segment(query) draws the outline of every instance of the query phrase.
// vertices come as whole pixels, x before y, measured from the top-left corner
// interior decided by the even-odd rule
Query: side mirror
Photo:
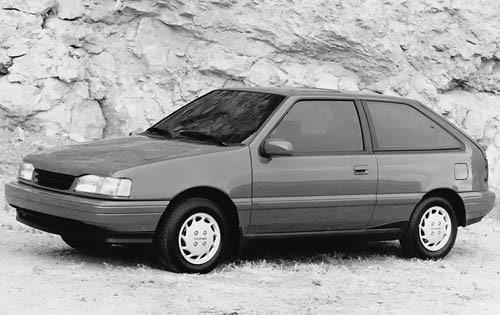
[[[269,139],[265,141],[263,145],[262,150],[263,155],[268,157],[275,156],[291,156],[293,153],[293,145],[289,141],[278,139]]]

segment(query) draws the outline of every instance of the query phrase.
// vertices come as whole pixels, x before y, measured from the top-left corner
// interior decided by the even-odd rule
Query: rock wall
[[[173,0],[137,1],[83,0],[0,0],[0,128],[20,126],[26,130],[54,135],[63,134],[77,140],[93,139],[120,134],[145,127],[196,96],[213,88],[232,86],[305,86],[350,90],[365,90],[419,99],[447,117],[488,147],[495,182],[500,183],[500,166],[496,166],[500,153],[500,0],[412,0],[262,1],[211,0],[197,1]]]

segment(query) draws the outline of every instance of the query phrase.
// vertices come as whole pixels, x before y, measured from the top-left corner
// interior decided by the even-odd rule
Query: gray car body
[[[495,196],[488,190],[486,158],[483,151],[473,140],[430,109],[414,100],[379,95],[344,93],[330,90],[312,89],[287,89],[257,88],[240,90],[280,94],[287,97],[255,134],[239,145],[226,147],[167,139],[156,139],[144,136],[127,137],[71,146],[52,152],[41,152],[27,156],[24,160],[43,170],[78,176],[88,174],[129,178],[133,181],[131,198],[107,198],[81,194],[72,190],[62,191],[39,186],[31,182],[20,180],[6,184],[6,196],[8,203],[17,208],[83,223],[106,231],[105,241],[115,243],[150,242],[158,223],[171,204],[190,196],[203,196],[213,199],[229,212],[245,238],[341,234],[380,235],[388,239],[399,237],[404,230],[416,206],[425,196],[436,195],[445,197],[454,205],[459,225],[464,226],[481,220],[493,207]],[[354,100],[360,117],[365,148],[362,153],[312,156],[265,156],[261,148],[271,132],[294,103],[301,100]],[[368,100],[379,100],[407,104],[422,112],[461,141],[461,148],[454,150],[402,151],[380,152],[374,150],[368,117],[362,103]],[[51,232],[61,234],[69,231],[17,216],[21,222]],[[455,179],[455,164],[467,164],[468,172],[466,179]],[[352,170],[358,165],[367,166],[367,174],[358,177]]]

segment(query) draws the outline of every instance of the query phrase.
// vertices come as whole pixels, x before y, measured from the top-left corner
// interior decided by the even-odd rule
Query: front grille
[[[75,178],[75,176],[57,173],[52,172],[38,169],[34,169],[33,182],[41,186],[55,189],[64,190],[68,190],[71,186]]]

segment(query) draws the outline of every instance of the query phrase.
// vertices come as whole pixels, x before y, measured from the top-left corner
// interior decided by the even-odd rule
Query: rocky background
[[[500,183],[500,166],[496,166],[500,156],[500,0],[413,0],[261,1],[212,0],[196,1],[174,0],[137,1],[105,0],[0,0],[0,128],[21,128],[29,132],[42,132],[49,136],[64,135],[78,141],[120,135],[146,127],[191,99],[214,88],[246,86],[306,86],[358,91],[363,90],[404,96],[419,99],[456,123],[488,148],[494,183]]]

